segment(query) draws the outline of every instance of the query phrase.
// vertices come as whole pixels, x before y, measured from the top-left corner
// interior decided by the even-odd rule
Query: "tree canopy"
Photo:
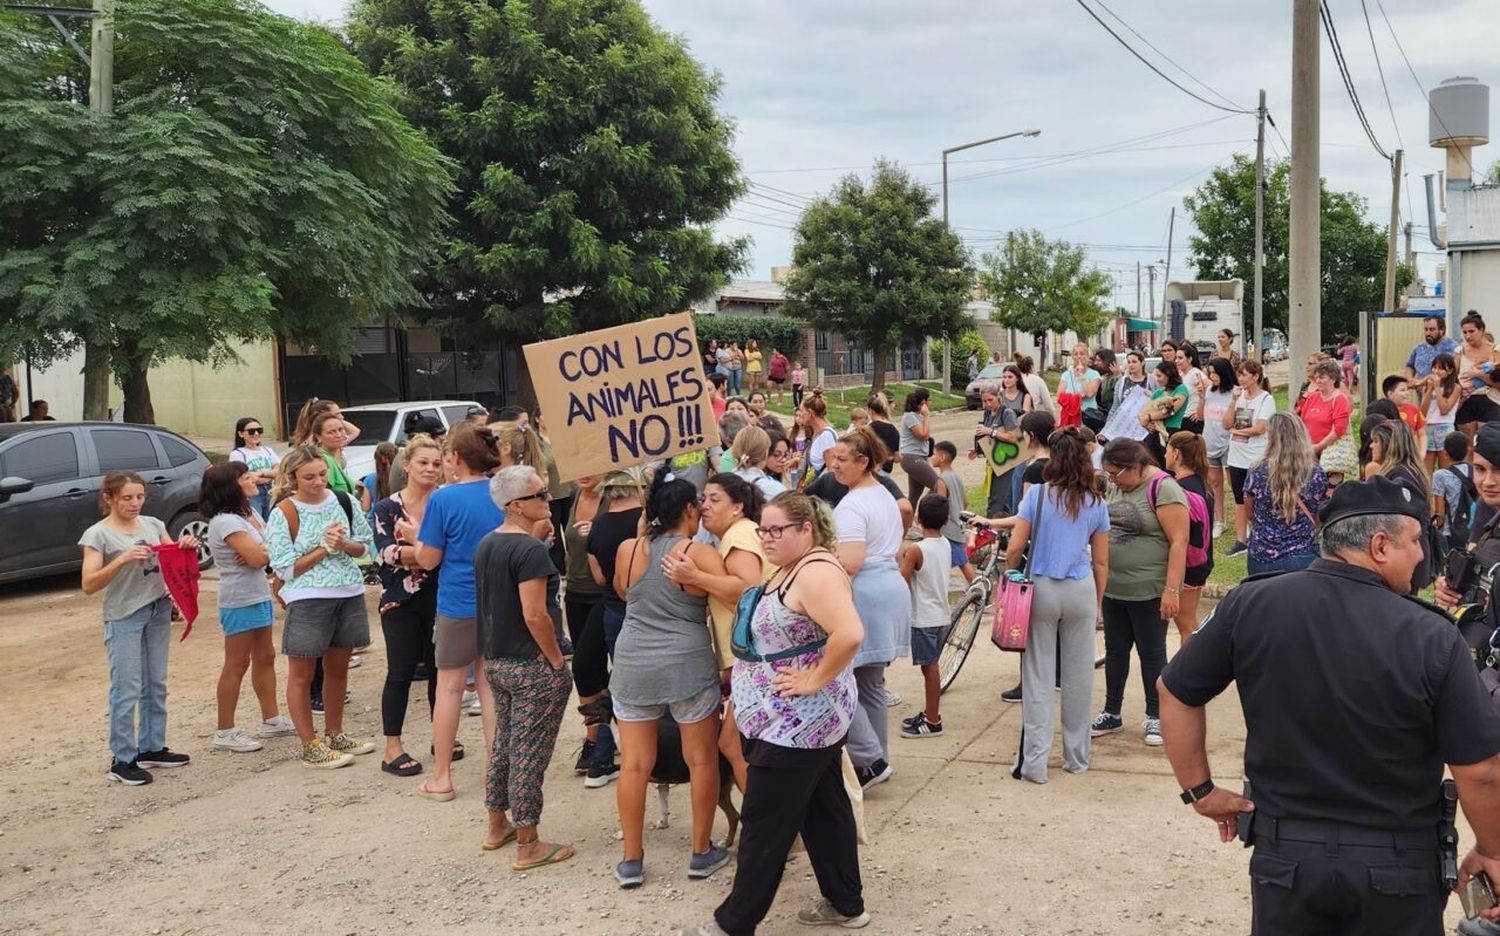
[[[1108,321],[1110,314],[1104,303],[1114,289],[1106,273],[1087,267],[1085,249],[1062,240],[1050,240],[1036,230],[1010,231],[998,250],[985,254],[978,282],[995,307],[993,319],[998,324],[1034,335],[1046,332],[1074,332],[1082,338],[1096,334]]]
[[[878,161],[868,185],[856,174],[838,181],[829,195],[814,199],[799,221],[794,232],[793,269],[787,281],[785,312],[817,323],[819,327],[837,331],[875,351],[875,387],[884,386],[885,361],[892,349],[927,338],[959,333],[970,323],[964,309],[973,283],[973,265],[960,239],[932,214],[936,199],[930,189],[897,165]]]
[[[1366,220],[1367,202],[1356,193],[1329,191],[1325,181],[1322,185],[1321,210],[1321,318],[1324,341],[1358,333],[1358,313],[1382,307],[1388,242],[1384,225]],[[1190,265],[1203,280],[1242,279],[1246,285],[1246,316],[1253,307],[1255,163],[1245,156],[1236,156],[1230,165],[1219,168],[1183,202],[1197,231],[1189,238]],[[1264,230],[1265,250],[1263,316],[1266,328],[1287,329],[1290,162],[1275,161],[1267,163]],[[1412,280],[1412,271],[1402,264],[1397,271],[1397,292]]]
[[[339,358],[351,348],[355,329],[422,303],[410,279],[430,259],[444,220],[450,173],[440,156],[395,110],[387,92],[326,29],[271,14],[253,0],[133,0],[116,14],[114,115],[101,117],[84,108],[82,64],[42,24],[0,15],[0,358],[23,352],[43,366],[85,342],[109,349],[126,394],[126,419],[152,420],[146,368],[166,358],[226,359],[239,343],[277,335]]]
[[[439,262],[422,284],[435,318],[529,342],[680,310],[710,292],[743,263],[744,241],[716,242],[710,229],[745,187],[731,144],[732,125],[715,110],[721,82],[692,59],[682,42],[658,29],[636,0],[461,0],[356,0],[348,26],[354,50],[370,71],[395,82],[405,115],[457,164],[457,190],[449,208],[456,221]],[[521,392],[530,397],[529,375],[522,373]]]

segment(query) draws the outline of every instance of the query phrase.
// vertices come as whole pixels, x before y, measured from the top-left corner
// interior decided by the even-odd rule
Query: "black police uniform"
[[[1338,560],[1319,559],[1304,571],[1249,579],[1230,592],[1161,676],[1172,695],[1189,706],[1203,706],[1235,681],[1246,724],[1245,774],[1252,788],[1254,846],[1250,862],[1254,934],[1402,934],[1441,934],[1446,891],[1440,879],[1437,831],[1444,764],[1474,764],[1500,752],[1500,721],[1482,689],[1469,652],[1450,619],[1434,606],[1394,593],[1377,574]]]

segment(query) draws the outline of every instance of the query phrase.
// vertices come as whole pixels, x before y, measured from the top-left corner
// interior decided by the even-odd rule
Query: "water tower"
[[[1456,77],[1445,80],[1429,94],[1429,140],[1432,147],[1445,149],[1447,153],[1447,178],[1450,182],[1471,180],[1472,174],[1472,149],[1489,142],[1490,88],[1473,77]]]

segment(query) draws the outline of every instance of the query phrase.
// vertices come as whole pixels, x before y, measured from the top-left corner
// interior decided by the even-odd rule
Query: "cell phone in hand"
[[[1479,916],[1481,912],[1493,908],[1497,902],[1492,884],[1486,873],[1480,872],[1468,881],[1460,891],[1460,897],[1466,918],[1473,919]]]

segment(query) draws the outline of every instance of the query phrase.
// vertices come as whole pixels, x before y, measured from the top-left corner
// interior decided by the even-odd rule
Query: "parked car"
[[[410,414],[438,419],[448,429],[464,421],[472,408],[481,407],[474,401],[437,400],[363,405],[340,408],[344,419],[360,428],[360,435],[344,452],[346,471],[356,482],[374,470],[374,447],[385,440],[400,445],[406,441],[405,423]]]
[[[198,555],[201,568],[212,564],[207,547],[207,522],[198,514],[198,496],[203,472],[211,464],[205,453],[188,440],[157,426],[100,422],[38,422],[0,424],[0,579],[0,583],[75,571],[81,567],[82,555],[78,542],[84,531],[101,517],[99,494],[104,476],[115,469],[136,471],[148,485],[144,513],[162,520],[174,538],[186,530],[203,542]]]
[[[970,381],[965,390],[965,399],[967,410],[977,410],[981,404],[980,395],[986,390],[993,390],[998,391],[1001,385],[1001,378],[1005,365],[1001,363],[991,363],[982,368],[974,380]]]

